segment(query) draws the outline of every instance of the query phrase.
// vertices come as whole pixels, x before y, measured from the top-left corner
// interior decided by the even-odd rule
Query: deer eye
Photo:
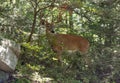
[[[51,30],[52,33],[55,33],[54,30]]]

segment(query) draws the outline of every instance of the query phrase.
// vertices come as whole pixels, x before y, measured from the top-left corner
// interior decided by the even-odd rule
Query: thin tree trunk
[[[72,13],[74,12],[70,11],[69,12],[69,25],[72,30],[73,26],[73,18]]]
[[[72,13],[74,12],[70,11],[69,12],[69,29],[70,27],[69,33],[73,32],[73,17]]]
[[[32,36],[35,30],[36,20],[37,14],[36,7],[34,10],[34,18],[33,23],[31,28],[31,32],[27,41],[27,42],[31,42]]]

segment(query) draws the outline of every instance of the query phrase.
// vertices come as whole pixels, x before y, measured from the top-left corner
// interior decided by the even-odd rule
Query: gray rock
[[[4,83],[4,81],[8,80],[9,76],[9,74],[5,72],[0,70],[0,83]]]
[[[2,39],[0,42],[1,46],[0,44],[0,69],[7,72],[10,72],[14,71],[17,64],[18,59],[17,56],[19,56],[20,52],[20,45],[15,43],[15,42],[12,41],[7,39]]]

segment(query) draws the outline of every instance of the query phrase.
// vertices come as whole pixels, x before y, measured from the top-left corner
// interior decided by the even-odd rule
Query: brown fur
[[[57,53],[58,60],[61,61],[61,55],[63,51],[71,50],[72,51],[79,51],[83,54],[87,53],[88,47],[89,49],[89,44],[88,40],[81,36],[72,35],[68,34],[59,34],[51,33],[51,29],[50,31],[51,27],[47,27],[46,32],[47,37],[51,46],[53,50],[53,51]]]

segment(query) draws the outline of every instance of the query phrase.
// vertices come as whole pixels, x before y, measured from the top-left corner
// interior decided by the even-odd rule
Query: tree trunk
[[[31,33],[30,34],[27,42],[31,42],[32,36],[35,30],[36,20],[37,14],[36,7],[34,10],[34,18],[33,23],[31,29]]]

